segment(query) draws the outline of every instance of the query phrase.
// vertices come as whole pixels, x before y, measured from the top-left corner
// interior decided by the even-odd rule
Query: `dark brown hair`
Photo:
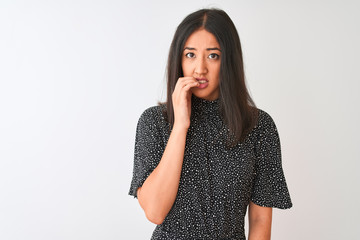
[[[220,45],[222,52],[219,79],[219,107],[220,113],[224,122],[230,131],[227,140],[227,147],[234,147],[239,141],[242,142],[246,136],[256,124],[258,115],[258,110],[248,91],[246,86],[241,45],[238,33],[234,24],[226,12],[220,9],[213,8],[209,9],[202,9],[192,13],[185,18],[177,28],[170,47],[167,65],[167,99],[164,115],[171,128],[174,123],[174,115],[172,99],[172,94],[178,79],[183,76],[181,61],[184,45],[189,36],[196,30],[203,28],[214,35]]]

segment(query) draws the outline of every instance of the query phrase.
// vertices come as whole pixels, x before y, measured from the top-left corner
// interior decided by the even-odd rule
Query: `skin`
[[[209,81],[209,85],[205,88],[202,89],[197,87],[191,89],[191,93],[200,98],[208,100],[216,100],[219,96],[219,78],[221,58],[221,51],[220,46],[215,37],[215,36],[204,29],[200,29],[192,33],[189,37],[185,43],[184,49],[182,57],[182,66],[184,77],[192,77],[196,82],[196,78],[205,78]]]
[[[220,46],[214,35],[208,32],[203,28],[192,33],[186,41],[182,57],[182,66],[184,77],[179,78],[176,84],[172,97],[175,118],[174,125],[162,157],[158,165],[145,181],[143,185],[137,190],[138,200],[145,213],[148,220],[156,224],[161,224],[173,205],[177,194],[181,173],[184,154],[187,131],[190,126],[191,106],[191,95],[208,100],[216,100],[219,96],[219,79],[221,55],[221,51]],[[271,228],[272,208],[262,207],[250,202],[249,207],[249,240],[269,240]],[[209,82],[207,87],[202,89],[198,88],[199,84],[196,78],[206,78]]]
[[[248,208],[249,209],[248,213],[249,221],[249,234],[248,239],[251,240],[270,240],[271,238],[271,234],[272,212],[272,208],[270,207],[264,207],[257,205],[251,201],[250,202]]]

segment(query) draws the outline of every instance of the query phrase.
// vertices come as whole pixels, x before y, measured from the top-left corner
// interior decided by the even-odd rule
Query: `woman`
[[[167,101],[146,109],[139,118],[136,133],[133,176],[129,194],[137,198],[149,221],[157,224],[151,239],[181,240],[196,239],[245,239],[244,219],[248,206],[249,212],[249,239],[270,239],[272,214],[272,207],[283,209],[291,208],[292,204],[282,168],[280,142],[276,126],[270,115],[256,107],[246,88],[240,40],[234,24],[224,11],[217,9],[202,9],[187,16],[178,26],[170,48],[167,70]]]

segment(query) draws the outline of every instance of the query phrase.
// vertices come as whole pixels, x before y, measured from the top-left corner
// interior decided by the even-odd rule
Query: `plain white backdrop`
[[[360,115],[360,80],[359,67],[360,46],[359,16],[360,4],[356,1],[279,1],[99,1],[31,1],[3,0],[0,4],[0,240],[48,240],[149,239],[155,226],[147,220],[137,200],[127,194],[131,183],[136,124],[140,114],[166,97],[165,70],[168,51],[176,27],[186,15],[203,7],[219,7],[226,11],[235,23],[242,43],[247,81],[250,92],[258,107],[268,112],[273,118],[280,134],[283,167],[294,207],[287,210],[273,209],[272,240],[335,239],[357,239],[360,234],[359,219]]]

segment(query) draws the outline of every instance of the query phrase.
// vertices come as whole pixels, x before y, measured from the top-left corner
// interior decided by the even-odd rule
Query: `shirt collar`
[[[214,100],[208,100],[201,98],[198,97],[193,94],[192,95],[192,100],[191,98],[192,106],[192,111],[193,111],[200,114],[203,113],[217,113],[219,110],[219,98],[218,98]]]

